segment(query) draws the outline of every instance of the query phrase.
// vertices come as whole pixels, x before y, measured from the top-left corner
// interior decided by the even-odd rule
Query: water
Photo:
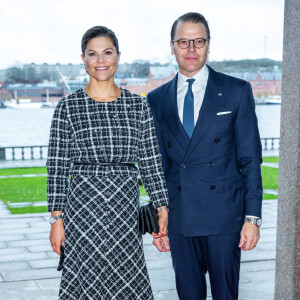
[[[26,109],[22,110],[14,109],[0,109],[0,146],[19,146],[42,145],[48,145],[50,127],[52,116],[55,109]]]
[[[51,121],[54,109],[28,109],[24,110],[8,109],[0,109],[0,147],[11,146],[47,145],[48,144]],[[261,138],[272,137],[280,137],[280,105],[257,105],[256,108]]]
[[[258,120],[259,129],[261,138],[278,137],[280,137],[280,114],[281,106],[279,105],[257,105],[256,108],[256,112]]]

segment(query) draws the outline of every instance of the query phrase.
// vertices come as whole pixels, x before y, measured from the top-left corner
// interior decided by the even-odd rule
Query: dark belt
[[[135,167],[135,164],[131,163],[117,162],[107,162],[91,163],[76,163],[75,161],[74,165],[84,165],[101,166],[120,166]]]

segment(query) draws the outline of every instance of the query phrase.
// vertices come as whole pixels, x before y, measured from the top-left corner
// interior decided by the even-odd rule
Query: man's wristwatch
[[[262,222],[261,218],[251,218],[245,217],[245,220],[243,221],[251,223],[259,227],[261,226]]]
[[[57,220],[62,219],[62,215],[57,215],[59,216],[51,217],[50,217],[49,221],[51,225],[57,222]]]

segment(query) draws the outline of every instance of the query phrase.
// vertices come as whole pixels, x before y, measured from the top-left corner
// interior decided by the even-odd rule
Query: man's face
[[[182,49],[179,47],[177,42],[173,43],[170,43],[172,55],[175,55],[179,68],[180,73],[181,73],[187,77],[193,77],[204,65],[206,61],[209,49],[209,43],[208,40],[202,48],[195,48],[192,41],[187,49]],[[208,39],[204,25],[201,23],[179,22],[177,25],[174,38],[175,41],[182,39],[194,40],[199,38]]]

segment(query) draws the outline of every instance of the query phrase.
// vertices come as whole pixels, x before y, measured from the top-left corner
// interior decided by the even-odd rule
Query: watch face
[[[257,219],[256,225],[259,226],[261,226],[262,222],[263,221],[259,218],[260,219]]]
[[[50,217],[49,221],[51,225],[55,223],[57,223],[55,222],[63,217],[60,215],[57,216],[53,217]]]

